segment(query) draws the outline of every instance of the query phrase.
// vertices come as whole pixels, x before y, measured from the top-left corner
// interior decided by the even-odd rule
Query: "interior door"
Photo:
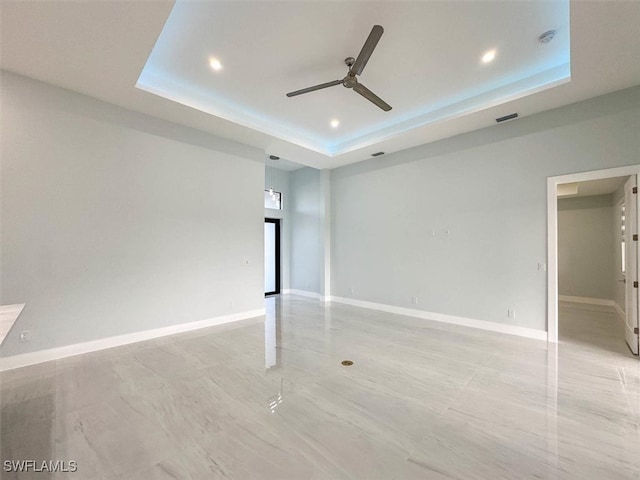
[[[638,278],[638,241],[634,241],[638,232],[638,194],[633,192],[637,186],[637,175],[632,175],[625,184],[625,222],[626,282],[626,318],[625,339],[631,350],[636,355],[638,355],[639,347],[638,324],[638,301],[639,297]]]

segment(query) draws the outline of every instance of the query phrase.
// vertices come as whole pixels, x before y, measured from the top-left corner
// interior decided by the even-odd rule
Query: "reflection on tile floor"
[[[325,305],[301,296],[267,299],[267,317],[141,343],[6,372],[1,375],[1,459],[77,460],[78,474],[16,474],[3,473],[1,478],[159,479],[640,479],[640,364],[624,344],[622,324],[608,308],[562,303],[560,310],[560,344],[548,348],[545,342],[442,324],[338,304]],[[343,359],[354,360],[354,366],[341,366]]]

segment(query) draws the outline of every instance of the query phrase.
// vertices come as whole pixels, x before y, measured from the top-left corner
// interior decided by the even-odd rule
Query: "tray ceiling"
[[[208,2],[178,1],[174,6],[136,84],[138,88],[330,157],[341,155],[421,127],[472,113],[570,81],[569,2],[389,2],[372,4],[364,2]],[[346,76],[345,57],[357,56],[374,23],[384,26],[385,32],[359,80],[394,107],[387,113],[341,85],[288,99],[284,93]],[[549,29],[558,32],[550,43],[540,43],[537,38]],[[483,54],[495,51],[495,60],[484,64]],[[332,119],[339,122],[337,129],[331,126]]]

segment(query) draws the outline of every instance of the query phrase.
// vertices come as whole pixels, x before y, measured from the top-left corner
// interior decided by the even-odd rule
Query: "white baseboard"
[[[616,307],[616,304],[613,300],[590,297],[573,296],[565,295],[559,295],[558,298],[559,301],[565,301],[574,303],[578,303],[596,305]]]
[[[620,319],[624,322],[626,322],[626,314],[624,310],[614,301],[613,304],[613,306],[617,313]]]
[[[487,321],[468,318],[401,307],[341,297],[331,296],[330,301],[397,314],[415,317],[439,322],[463,326],[530,338],[547,341],[547,332],[530,328]]]
[[[307,297],[316,299],[325,298],[318,294],[320,293],[301,290],[293,289],[285,289],[281,292],[284,294],[293,294]]]
[[[559,301],[564,301],[573,303],[577,303],[589,305],[606,306],[612,307],[616,312],[619,318],[624,322],[626,321],[626,315],[624,310],[614,300],[597,298],[591,297],[584,297],[563,295],[559,295],[558,298]]]
[[[195,330],[261,316],[265,314],[265,308],[227,315],[204,320],[186,323],[132,333],[49,349],[0,358],[0,371],[10,370],[26,366],[83,354],[110,348]]]

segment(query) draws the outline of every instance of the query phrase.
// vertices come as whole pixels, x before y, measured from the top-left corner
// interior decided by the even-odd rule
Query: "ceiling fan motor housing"
[[[358,82],[358,81],[354,74],[353,76],[350,72],[343,80],[343,86],[346,88],[353,88]]]

